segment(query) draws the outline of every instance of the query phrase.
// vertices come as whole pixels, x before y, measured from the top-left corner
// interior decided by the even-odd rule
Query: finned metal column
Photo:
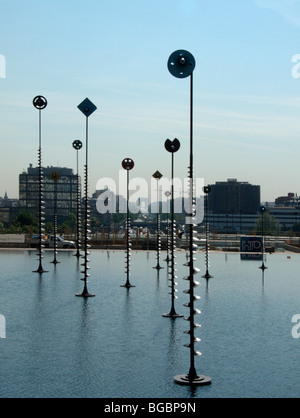
[[[195,357],[202,354],[195,350],[195,343],[202,341],[195,336],[195,329],[201,327],[193,321],[195,316],[202,312],[195,308],[195,302],[201,298],[194,294],[194,289],[201,284],[194,280],[194,275],[198,274],[200,270],[194,267],[194,256],[197,246],[195,242],[194,229],[195,206],[194,197],[194,175],[193,134],[193,74],[196,64],[195,59],[192,54],[184,50],[178,50],[171,55],[168,62],[168,68],[170,72],[174,77],[183,79],[184,78],[190,77],[190,155],[189,176],[190,188],[189,193],[190,207],[189,230],[189,275],[185,278],[190,284],[189,289],[184,292],[189,295],[189,302],[184,305],[189,309],[189,316],[185,319],[190,323],[190,328],[186,333],[190,338],[190,343],[185,345],[190,351],[190,367],[188,375],[179,375],[174,378],[176,383],[184,385],[207,385],[211,384],[211,378],[206,376],[198,375],[195,365]]]
[[[81,227],[81,199],[79,175],[79,150],[82,149],[83,143],[79,140],[75,140],[73,143],[73,147],[76,151],[77,163],[76,186],[76,199],[77,211],[76,232],[76,243],[77,251],[75,255],[78,259],[81,257],[80,248],[81,250],[81,233],[80,235]]]
[[[60,263],[57,260],[57,253],[58,255],[57,246],[57,183],[61,177],[60,173],[54,171],[50,173],[50,178],[53,180],[54,184],[54,220],[54,233],[53,238],[54,248],[53,253],[54,251],[54,259],[51,263],[55,265]]]
[[[126,231],[126,259],[125,264],[126,272],[125,270],[126,276],[126,281],[125,285],[121,285],[121,287],[130,288],[135,286],[130,283],[131,260],[131,246],[132,248],[130,233],[131,227],[131,223],[129,209],[129,175],[130,171],[134,168],[134,161],[129,158],[125,158],[122,163],[122,167],[127,171],[127,208]]]
[[[164,314],[163,317],[169,317],[173,319],[177,318],[181,318],[184,316],[181,314],[177,314],[175,307],[175,301],[177,298],[176,294],[177,292],[176,285],[177,287],[176,279],[177,279],[175,266],[176,266],[175,260],[176,232],[176,224],[174,218],[174,154],[179,150],[181,145],[179,139],[174,139],[174,141],[170,141],[169,138],[165,143],[165,147],[167,151],[171,153],[171,181],[172,179],[171,192],[171,243],[170,247],[171,251],[171,264],[168,266],[169,270],[171,286],[171,309],[169,314]]]
[[[41,274],[49,272],[44,270],[42,264],[43,255],[44,251],[44,238],[43,236],[45,232],[44,226],[45,216],[44,210],[45,210],[44,206],[43,197],[43,182],[42,159],[42,144],[41,111],[47,107],[48,103],[46,98],[42,96],[36,96],[33,100],[33,104],[35,108],[39,110],[39,139],[38,158],[39,172],[38,176],[39,182],[39,241],[38,247],[39,251],[38,255],[39,257],[39,264],[38,269],[33,273],[37,273]]]
[[[265,265],[265,254],[266,256],[265,249],[265,241],[264,224],[264,214],[265,214],[267,209],[265,206],[261,206],[260,208],[260,212],[262,217],[262,266],[260,267],[259,268],[264,271],[265,270],[269,268]]]
[[[86,117],[86,152],[85,175],[85,195],[84,228],[84,253],[83,257],[82,257],[84,261],[82,265],[83,269],[82,274],[84,275],[83,279],[84,283],[84,288],[82,293],[75,296],[86,298],[93,297],[96,295],[88,293],[87,285],[87,281],[90,276],[89,271],[90,267],[89,266],[90,259],[89,261],[90,249],[91,247],[89,243],[91,240],[90,236],[91,232],[89,229],[90,227],[90,214],[88,200],[88,182],[89,178],[88,173],[88,150],[89,152],[88,143],[88,119],[98,108],[87,98],[77,107]]]
[[[167,258],[164,260],[168,263],[171,261],[170,256],[171,251],[170,234],[170,230],[169,213],[169,199],[171,195],[171,192],[166,190],[165,195],[167,199]]]
[[[164,176],[158,171],[156,171],[153,175],[153,176],[157,181],[157,204],[158,208],[157,217],[157,237],[156,235],[157,241],[157,265],[153,268],[157,270],[165,269],[160,265],[161,244],[161,224],[160,213],[159,194],[159,180]]]
[[[210,275],[209,270],[210,265],[209,258],[210,243],[209,242],[209,231],[208,212],[209,201],[208,196],[211,191],[211,187],[206,185],[203,189],[203,190],[205,194],[205,222],[206,242],[206,272],[204,276],[201,277],[208,279],[212,278],[214,277]]]

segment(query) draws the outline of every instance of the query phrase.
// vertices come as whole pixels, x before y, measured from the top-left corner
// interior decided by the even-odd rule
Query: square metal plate
[[[91,116],[97,109],[97,108],[87,97],[78,107],[79,110],[87,117]]]

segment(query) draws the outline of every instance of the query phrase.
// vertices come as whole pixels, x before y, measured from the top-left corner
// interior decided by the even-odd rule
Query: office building
[[[61,176],[57,183],[57,204],[58,218],[62,219],[68,217],[71,213],[76,214],[77,206],[77,175],[69,168],[55,167],[51,167],[43,168],[43,200],[45,204],[46,221],[50,220],[53,215],[54,203],[54,191],[55,189],[54,182],[49,175],[53,172],[58,172]],[[29,168],[19,176],[19,192],[20,208],[24,210],[38,215],[39,199],[39,167],[34,168],[31,163]],[[79,181],[81,185],[81,180],[79,177]]]
[[[230,179],[226,182],[218,182],[214,185],[211,185],[211,192],[209,195],[209,211],[214,214],[233,215],[250,214],[254,215],[258,212],[261,203],[260,186],[256,186],[252,185],[247,182],[239,182],[235,179]]]

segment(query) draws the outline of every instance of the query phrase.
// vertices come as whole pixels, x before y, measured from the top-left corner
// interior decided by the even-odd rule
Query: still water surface
[[[159,275],[151,268],[156,265],[155,253],[133,253],[131,282],[137,286],[129,290],[120,287],[125,281],[123,253],[95,251],[91,254],[89,291],[96,294],[96,298],[85,300],[74,297],[83,287],[79,266],[73,252],[60,252],[58,258],[61,263],[55,268],[50,262],[53,258],[51,252],[45,254],[44,265],[50,271],[41,278],[31,272],[38,267],[35,252],[25,251],[0,251],[0,313],[6,317],[6,339],[0,339],[0,397],[56,397],[145,398],[282,397],[300,397],[300,341],[292,338],[292,317],[300,312],[300,255],[274,254],[267,259],[268,268],[263,279],[259,261],[241,261],[238,254],[211,254],[211,272],[215,277],[208,282],[198,275],[201,285],[196,292],[202,297],[198,307],[203,312],[196,320],[203,325],[197,334],[203,341],[196,347],[204,354],[196,362],[198,373],[212,376],[212,386],[193,389],[176,385],[172,380],[175,375],[187,373],[189,368],[189,350],[182,346],[189,342],[183,332],[190,327],[183,319],[171,320],[161,315],[170,311],[171,305],[166,268]],[[178,299],[175,304],[177,312],[187,315],[187,308],[182,307],[188,298],[182,291],[189,286],[181,279],[188,274],[185,253],[178,253]],[[204,271],[204,254],[199,253],[197,265]]]

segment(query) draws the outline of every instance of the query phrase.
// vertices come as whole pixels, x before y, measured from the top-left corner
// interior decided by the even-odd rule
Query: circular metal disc
[[[50,177],[53,181],[57,182],[61,177],[60,173],[54,171],[50,173]]]
[[[193,72],[195,68],[196,64],[195,58],[194,57],[190,52],[183,50],[178,50],[173,53],[170,57],[168,63],[168,68],[170,72],[174,77],[179,78],[185,78],[190,76]]]
[[[83,145],[81,141],[79,140],[75,140],[73,143],[73,147],[75,150],[79,150],[81,149]]]
[[[180,149],[181,145],[179,140],[177,139],[175,139],[172,141],[168,139],[167,139],[165,143],[165,147],[168,152],[174,153],[178,151]]]
[[[260,211],[262,214],[266,212],[266,210],[267,210],[265,206],[262,205],[260,208]]]
[[[42,96],[36,96],[33,100],[33,104],[36,109],[41,110],[45,109],[46,108],[48,103],[46,98]]]
[[[125,170],[129,170],[128,171],[133,169],[134,167],[134,161],[132,159],[128,158],[124,159],[122,163],[122,166]]]

